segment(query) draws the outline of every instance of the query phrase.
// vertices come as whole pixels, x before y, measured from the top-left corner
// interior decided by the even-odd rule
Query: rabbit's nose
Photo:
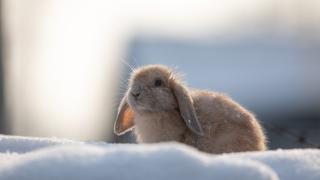
[[[140,92],[136,91],[138,92],[131,92],[132,96],[134,96],[136,98],[140,96]]]

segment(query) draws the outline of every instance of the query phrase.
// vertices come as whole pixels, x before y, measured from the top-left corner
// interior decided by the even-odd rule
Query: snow
[[[38,149],[49,146],[59,145],[84,144],[83,142],[74,141],[66,139],[50,138],[35,138],[27,137],[11,136],[7,136],[1,135],[0,138],[0,152],[7,152],[5,151],[20,153],[25,153],[33,150]]]
[[[82,142],[53,138],[35,138],[4,136],[0,136],[0,179],[9,180],[15,180],[22,179],[27,180],[40,179],[44,180],[55,179],[111,179],[131,180],[140,179],[150,179],[154,180],[161,179],[181,179],[185,180],[198,179],[209,180],[220,179],[236,179],[275,180],[279,179],[298,180],[320,179],[320,150],[314,149],[277,150],[273,151],[259,152],[235,153],[219,155],[213,155],[200,152],[193,148],[188,146],[176,143],[165,143],[149,145],[125,144],[109,144],[102,142]]]

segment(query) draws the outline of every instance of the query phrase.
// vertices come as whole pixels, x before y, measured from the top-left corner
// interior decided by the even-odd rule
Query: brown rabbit
[[[261,126],[252,114],[244,108],[223,94],[201,90],[189,90],[171,69],[161,65],[149,65],[136,70],[132,74],[129,83],[129,87],[119,106],[117,118],[115,123],[114,130],[117,135],[121,135],[135,127],[134,131],[137,137],[137,141],[143,143],[153,143],[167,141],[175,141],[187,144],[193,146],[202,151],[213,153],[221,153],[266,150],[266,140]]]

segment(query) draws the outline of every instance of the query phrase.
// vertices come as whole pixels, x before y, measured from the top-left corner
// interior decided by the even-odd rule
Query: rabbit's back
[[[249,151],[266,150],[264,131],[263,130],[259,123],[251,113],[235,102],[230,98],[222,94],[213,92],[195,90],[191,92],[194,103],[195,110],[204,132],[204,136],[198,136],[190,131],[187,131],[185,136],[184,143],[197,147],[200,150],[212,153],[223,153],[232,152]]]

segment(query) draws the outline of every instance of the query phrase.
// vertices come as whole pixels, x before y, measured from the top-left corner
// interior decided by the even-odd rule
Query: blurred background
[[[14,135],[69,138],[79,140],[102,140],[110,142],[135,142],[132,133],[121,137],[114,137],[112,128],[119,100],[126,89],[126,82],[130,73],[130,66],[134,68],[148,64],[164,64],[184,73],[186,81],[190,87],[207,89],[226,93],[255,114],[265,127],[271,149],[282,148],[320,148],[320,1],[314,0],[244,0],[240,1],[236,0],[164,0],[160,1],[140,0],[96,1],[82,0],[0,0],[0,133]]]

